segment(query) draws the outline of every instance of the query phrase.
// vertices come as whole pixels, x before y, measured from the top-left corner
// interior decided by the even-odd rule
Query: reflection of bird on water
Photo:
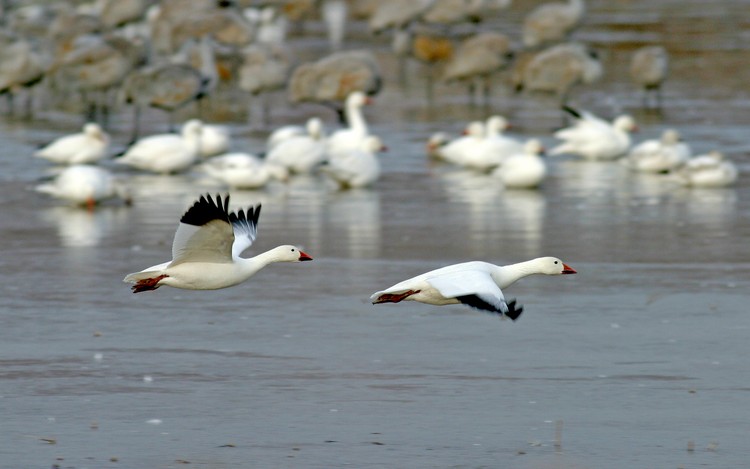
[[[381,255],[382,242],[381,237],[381,221],[380,196],[377,191],[362,189],[354,189],[343,192],[337,192],[331,195],[326,206],[326,230],[330,230],[327,237],[336,241],[336,247],[343,243],[350,258],[361,259],[365,258],[376,259]]]

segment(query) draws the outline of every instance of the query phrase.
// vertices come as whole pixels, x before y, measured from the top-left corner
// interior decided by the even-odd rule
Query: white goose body
[[[273,179],[286,180],[289,174],[285,167],[266,162],[254,155],[240,152],[236,153],[229,153],[212,158],[200,166],[212,178],[224,183],[231,188],[244,189],[256,189],[264,187]]]
[[[506,188],[521,189],[526,189],[538,187],[546,177],[547,173],[547,166],[542,156],[544,148],[539,140],[535,139],[530,139],[524,146],[522,152],[510,156],[505,159],[502,165],[493,172],[493,176],[499,177],[503,184]]]
[[[338,130],[331,134],[327,141],[327,153],[331,155],[361,148],[363,140],[368,136],[369,130],[364,116],[362,110],[363,106],[371,103],[371,99],[358,90],[348,95],[345,104],[345,115],[348,126],[347,128]]]
[[[575,117],[575,125],[555,132],[554,136],[564,142],[551,150],[549,154],[570,154],[579,155],[590,160],[613,160],[627,153],[631,145],[630,132],[635,131],[637,127],[634,120],[629,115],[622,115],[618,117],[611,123],[599,118],[588,112],[579,112],[565,106],[565,110]]]
[[[739,172],[735,164],[731,161],[726,159],[722,153],[717,151],[713,151],[708,154],[697,156],[691,159],[677,171],[677,176],[682,184],[687,186],[708,188],[713,187],[723,187],[731,185],[737,180]]]
[[[61,137],[55,140],[41,149],[37,151],[34,155],[57,164],[87,164],[96,163],[105,157],[109,147],[110,139],[107,133],[96,123],[88,123],[83,126],[82,132]]]
[[[106,169],[97,166],[85,165],[73,165],[65,168],[52,182],[40,185],[35,188],[38,192],[45,193],[57,198],[67,200],[79,205],[86,205],[90,207],[103,200],[119,197],[128,203],[130,199],[127,188]]]
[[[268,137],[266,143],[267,150],[270,151],[283,141],[293,137],[306,135],[313,136],[324,134],[324,127],[321,119],[317,117],[312,117],[306,122],[305,126],[293,125],[285,125],[273,131]]]
[[[577,272],[555,257],[543,257],[528,261],[505,266],[500,266],[481,261],[474,261],[456,264],[437,269],[400,282],[385,290],[374,293],[370,298],[373,304],[409,300],[433,305],[466,304],[474,308],[502,316],[507,316],[514,320],[521,314],[523,307],[515,305],[515,301],[506,302],[502,289],[506,288],[522,278],[534,274],[573,274]]]
[[[163,174],[174,173],[186,170],[194,164],[199,155],[202,124],[196,120],[186,122],[180,134],[163,134],[146,137],[136,142],[133,146],[129,148],[123,156],[115,160],[117,164],[123,164],[134,168]]]
[[[468,124],[463,135],[452,140],[436,149],[435,155],[439,158],[447,162],[458,165],[465,165],[466,160],[475,152],[480,150],[485,137],[485,127],[483,122],[479,121],[473,121]]]
[[[624,160],[629,167],[635,171],[656,173],[672,171],[687,162],[691,155],[691,150],[688,144],[681,141],[680,133],[673,129],[667,129],[662,135],[660,139],[652,139],[641,142],[633,148]]]
[[[369,136],[362,142],[362,146],[359,150],[336,154],[329,159],[328,165],[322,167],[322,171],[338,183],[341,188],[359,188],[369,186],[379,179],[381,171],[381,167],[376,152],[384,150],[381,140],[376,136]]]
[[[510,155],[523,152],[523,144],[520,142],[501,133],[509,127],[507,120],[501,116],[492,116],[485,122],[485,134],[483,139],[477,144],[475,148],[471,148],[463,157],[460,164],[468,168],[486,172],[502,165],[506,157]]]
[[[257,235],[257,226],[261,205],[242,211],[228,213],[229,195],[222,200],[218,195],[215,202],[209,194],[202,197],[182,216],[173,241],[171,260],[125,276],[124,282],[135,284],[132,288],[134,293],[158,289],[162,285],[183,289],[210,290],[230,287],[245,281],[270,263],[309,261],[311,257],[292,245],[282,245],[251,258],[243,258],[239,255],[252,244]]]
[[[199,155],[203,157],[209,157],[222,154],[227,152],[231,145],[231,135],[229,129],[225,126],[213,124],[207,124],[195,119],[187,122],[195,121],[201,128],[200,138]]]

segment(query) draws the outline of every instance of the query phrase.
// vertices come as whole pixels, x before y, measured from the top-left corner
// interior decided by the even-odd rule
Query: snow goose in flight
[[[85,164],[96,163],[106,156],[109,147],[110,139],[107,133],[96,123],[90,122],[83,126],[82,132],[60,137],[39,150],[34,155],[38,157],[46,159],[57,164]]]
[[[630,115],[621,115],[610,123],[588,112],[575,110],[565,105],[564,110],[573,116],[575,121],[574,125],[557,131],[553,135],[564,142],[550,150],[550,155],[565,154],[575,154],[590,160],[613,160],[625,154],[629,150],[631,143],[630,132],[637,131],[637,125]]]
[[[555,275],[560,274],[576,274],[575,270],[555,257],[543,257],[511,265],[500,266],[480,261],[474,261],[446,266],[403,281],[385,290],[374,293],[370,298],[373,304],[410,300],[433,305],[464,304],[489,313],[508,317],[515,321],[523,311],[523,307],[516,304],[515,300],[506,301],[502,290],[524,277],[535,274]]]
[[[271,263],[308,261],[313,259],[294,245],[282,245],[248,259],[239,255],[252,244],[257,235],[257,226],[261,205],[251,207],[246,211],[228,212],[229,196],[217,196],[215,201],[209,194],[201,197],[182,217],[175,234],[172,249],[172,260],[126,276],[123,281],[134,284],[131,290],[135,293],[157,289],[163,285],[184,289],[207,290],[226,288],[243,282]]]

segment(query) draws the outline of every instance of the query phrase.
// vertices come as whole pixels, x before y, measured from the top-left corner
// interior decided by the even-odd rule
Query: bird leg
[[[133,293],[137,293],[145,291],[155,290],[159,287],[158,283],[163,279],[168,277],[168,275],[164,274],[159,276],[151,278],[141,279],[136,284],[131,287]]]
[[[408,291],[401,293],[396,294],[386,293],[381,294],[378,298],[373,301],[373,304],[377,304],[390,302],[393,303],[397,303],[409,297],[410,296],[420,292],[422,290],[408,290]]]

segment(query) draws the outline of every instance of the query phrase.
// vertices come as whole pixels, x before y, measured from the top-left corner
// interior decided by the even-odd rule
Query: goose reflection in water
[[[439,174],[440,178],[449,200],[464,207],[468,218],[465,223],[470,242],[469,247],[471,256],[486,256],[488,252],[493,252],[503,245],[503,251],[510,252],[516,251],[532,257],[540,255],[543,223],[546,201],[543,193],[533,190],[505,190],[499,180],[490,175],[468,171],[452,171]]]

